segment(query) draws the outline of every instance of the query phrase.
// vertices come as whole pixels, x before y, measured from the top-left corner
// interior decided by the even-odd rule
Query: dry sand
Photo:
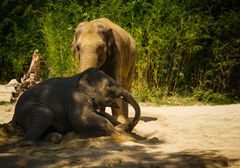
[[[21,148],[16,145],[14,138],[7,138],[0,135],[0,167],[36,167],[40,168],[47,167],[115,167],[155,167],[178,168],[197,168],[214,167],[212,168],[224,167],[235,168],[240,167],[240,104],[232,105],[210,106],[178,106],[156,107],[141,106],[142,114],[141,120],[134,130],[135,135],[135,139],[130,136],[120,135],[109,137],[82,139],[74,139],[70,135],[66,137],[61,144],[56,145],[45,142],[41,142],[38,146]],[[0,106],[0,123],[8,122],[12,117],[14,106],[9,104]]]

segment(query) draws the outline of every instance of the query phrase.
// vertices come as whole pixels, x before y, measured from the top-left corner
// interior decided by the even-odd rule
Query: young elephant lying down
[[[120,98],[132,105],[135,111],[135,118],[127,124],[123,131],[132,131],[140,119],[140,109],[138,104],[128,91],[127,91],[108,76],[101,71],[94,68],[91,68],[75,76],[63,78],[63,77],[48,79],[30,88],[22,94],[17,103],[12,121],[13,126],[20,128],[25,132],[23,139],[26,142],[34,142],[44,135],[51,132],[56,132],[62,134],[72,131],[80,133],[89,133],[90,135],[101,136],[110,135],[118,130],[114,127],[120,123],[111,116],[104,112],[97,113],[97,111],[106,107],[118,107],[114,101],[114,98]]]

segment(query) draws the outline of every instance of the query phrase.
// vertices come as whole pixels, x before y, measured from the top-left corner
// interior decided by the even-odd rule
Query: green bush
[[[20,0],[13,4],[10,0],[1,0],[0,47],[0,81],[7,81],[13,78],[19,78],[27,69],[30,62],[31,54],[37,47],[44,56],[42,68],[46,77],[59,76],[67,76],[77,72],[78,62],[73,59],[70,51],[74,28],[81,22],[102,17],[107,17],[128,31],[133,36],[136,41],[137,47],[137,57],[133,90],[138,96],[140,100],[151,100],[151,97],[159,97],[175,95],[192,95],[200,100],[206,101],[214,99],[213,94],[226,95],[238,99],[240,98],[240,63],[239,59],[240,47],[240,2],[235,0],[202,1],[192,0],[178,1],[180,0],[132,0],[128,1],[122,0],[105,0],[83,1],[73,0],[69,1],[55,0],[46,0],[26,1]]]

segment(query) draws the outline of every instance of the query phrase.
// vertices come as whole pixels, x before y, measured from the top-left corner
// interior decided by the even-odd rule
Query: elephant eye
[[[80,48],[77,44],[77,50],[79,53],[80,49]]]
[[[105,45],[104,44],[100,44],[98,47],[99,50],[103,50],[103,49]]]

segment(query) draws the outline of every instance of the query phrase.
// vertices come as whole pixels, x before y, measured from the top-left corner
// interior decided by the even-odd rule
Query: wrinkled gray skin
[[[119,26],[115,24],[106,18],[102,18],[84,22],[82,22],[76,27],[72,44],[72,51],[74,56],[79,59],[80,63],[79,71],[81,72],[89,68],[93,67],[97,68],[101,70],[111,77],[124,87],[125,89],[129,91],[131,87],[133,80],[134,71],[136,56],[136,47],[135,42],[131,35]],[[112,113],[114,117],[119,121],[123,123],[128,120],[128,104],[121,100],[117,100],[117,103],[120,109],[112,109]]]
[[[104,136],[113,134],[116,130],[114,126],[120,124],[112,116],[105,113],[98,115],[97,111],[101,108],[106,107],[118,107],[114,101],[114,98],[121,98],[133,106],[135,110],[135,117],[124,129],[124,131],[131,131],[138,122],[140,118],[140,110],[139,106],[132,96],[122,87],[111,78],[101,71],[94,68],[91,68],[75,76],[63,78],[63,77],[48,79],[30,88],[21,95],[16,105],[15,112],[12,121],[14,126],[22,129],[25,133],[23,139],[24,141],[33,142],[37,141],[39,138],[48,133],[54,132],[62,134],[72,131],[80,133],[86,132],[87,134],[95,136]]]

